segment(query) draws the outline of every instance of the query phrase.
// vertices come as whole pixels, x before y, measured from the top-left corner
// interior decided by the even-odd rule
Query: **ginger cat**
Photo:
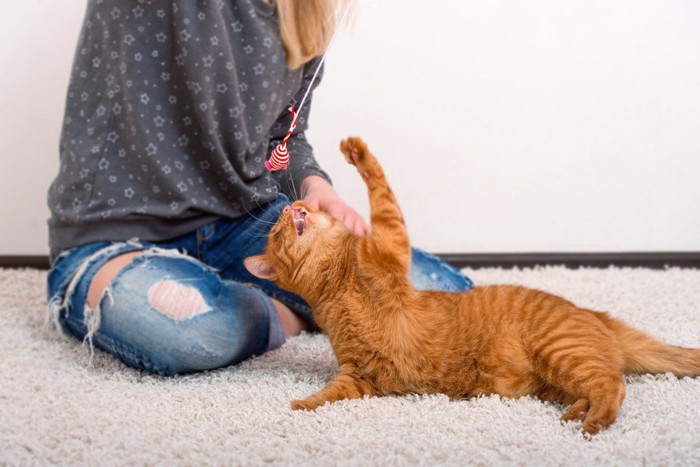
[[[285,208],[277,224],[271,229],[265,254],[245,259],[247,270],[303,297],[312,307],[316,323],[328,336],[339,365],[339,375],[318,392],[304,400],[292,402],[292,408],[312,410],[328,402],[367,396],[412,393],[443,393],[454,399],[493,394],[514,398],[529,395],[570,405],[561,420],[583,419],[583,431],[593,434],[614,423],[625,395],[625,374],[673,372],[676,376],[700,375],[700,350],[667,345],[604,313],[579,308],[565,299],[540,291],[517,286],[486,286],[459,293],[415,290],[409,280],[410,246],[402,214],[378,162],[361,139],[350,138],[341,142],[340,148],[349,163],[355,165],[368,187],[371,211],[371,235],[356,237],[334,218],[299,201]]]

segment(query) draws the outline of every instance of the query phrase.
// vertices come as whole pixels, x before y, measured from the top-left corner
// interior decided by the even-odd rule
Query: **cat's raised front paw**
[[[355,137],[350,137],[340,142],[340,150],[344,155],[347,162],[354,165],[361,163],[367,150],[367,145],[361,138]]]

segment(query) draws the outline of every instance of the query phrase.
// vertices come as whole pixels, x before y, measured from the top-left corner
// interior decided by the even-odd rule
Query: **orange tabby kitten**
[[[509,397],[529,395],[570,405],[561,420],[583,419],[583,430],[593,434],[614,422],[625,395],[625,374],[671,372],[677,375],[700,375],[700,350],[667,345],[603,313],[582,309],[560,297],[519,286],[481,286],[462,293],[414,290],[409,280],[410,246],[402,215],[380,165],[361,139],[351,137],[340,146],[348,162],[355,165],[368,187],[371,207],[371,235],[356,237],[341,223],[299,201],[286,208],[271,231],[265,254],[245,259],[247,268],[256,276],[269,279],[305,298],[312,307],[316,323],[327,334],[339,364],[339,375],[313,396],[291,403],[294,409],[313,409],[335,400],[404,393],[443,393],[454,399],[493,394]]]

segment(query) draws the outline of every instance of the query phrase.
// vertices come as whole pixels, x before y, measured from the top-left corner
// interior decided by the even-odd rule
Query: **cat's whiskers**
[[[248,237],[259,239],[257,238],[267,239],[269,236],[269,231],[265,231],[255,232],[255,231],[247,235],[250,236]]]
[[[250,210],[246,207],[245,210],[247,215],[253,218],[261,224],[273,226],[277,223],[277,220],[273,221],[265,220],[257,216]],[[280,214],[281,216],[281,211],[278,212],[278,218]],[[258,205],[261,210],[263,206]]]
[[[291,184],[293,197],[292,201],[296,201],[301,199],[298,191],[297,190],[294,180],[294,178],[290,176],[290,180]]]

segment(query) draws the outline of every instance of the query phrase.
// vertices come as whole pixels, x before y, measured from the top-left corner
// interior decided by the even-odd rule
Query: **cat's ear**
[[[244,260],[244,264],[247,270],[253,275],[261,279],[274,280],[277,278],[277,273],[275,267],[262,255],[248,257]]]

